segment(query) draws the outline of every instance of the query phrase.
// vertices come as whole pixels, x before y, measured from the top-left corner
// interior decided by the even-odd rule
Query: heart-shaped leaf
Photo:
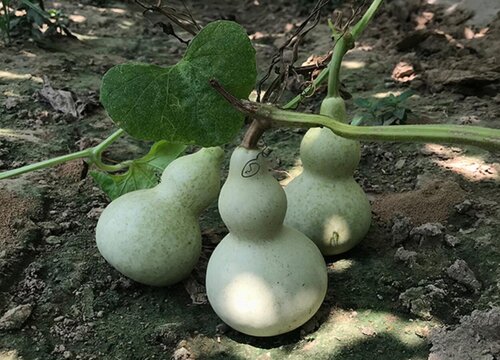
[[[174,66],[166,67],[144,64],[124,64],[113,67],[104,76],[101,89],[101,101],[110,116],[116,124],[134,137],[146,140],[158,140],[163,139],[173,142],[206,146],[220,145],[231,141],[243,124],[243,116],[222,98],[209,84],[210,79],[217,79],[227,91],[239,98],[246,98],[254,87],[256,78],[255,52],[245,31],[240,25],[229,21],[216,21],[207,25],[192,40],[182,60]]]

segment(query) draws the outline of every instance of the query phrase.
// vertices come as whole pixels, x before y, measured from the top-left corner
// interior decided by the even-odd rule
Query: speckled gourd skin
[[[228,179],[222,188],[219,200],[219,211],[230,232],[216,248],[210,258],[207,270],[206,285],[208,298],[214,310],[223,321],[240,332],[255,336],[273,336],[290,331],[302,325],[314,315],[320,306],[325,296],[327,288],[327,274],[323,257],[312,241],[298,231],[283,225],[283,221],[286,211],[286,198],[283,190],[269,172],[267,162],[259,154],[259,150],[249,150],[241,147],[236,149],[232,155]],[[244,167],[252,173],[258,170],[253,176],[245,177],[241,175]],[[258,158],[254,165],[245,167],[249,160]]]
[[[140,283],[155,286],[164,286],[171,285],[187,277],[198,261],[201,251],[201,234],[198,221],[199,213],[217,198],[220,187],[220,166],[223,156],[222,148],[204,148],[193,154],[181,157],[173,161],[164,171],[160,184],[151,189],[134,191],[126,194],[111,202],[101,214],[96,229],[96,240],[98,249],[107,262],[124,275]]]
[[[368,231],[371,223],[371,209],[370,204],[363,190],[353,179],[353,174],[360,160],[360,146],[359,142],[339,137],[327,128],[311,128],[305,135],[302,141],[300,151],[303,168],[303,172],[288,184],[285,190],[288,201],[288,207],[285,224],[297,229],[302,232],[314,241],[324,255],[334,255],[348,251],[361,241]],[[342,99],[326,99],[334,101],[322,103],[321,114],[335,114],[337,119],[344,120],[345,110]]]

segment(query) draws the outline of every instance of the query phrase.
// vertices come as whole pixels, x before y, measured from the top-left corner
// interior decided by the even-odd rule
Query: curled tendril
[[[243,178],[247,178],[255,176],[260,170],[261,166],[258,161],[260,156],[261,157],[266,158],[273,152],[270,148],[266,146],[263,150],[259,152],[255,158],[248,161],[245,164],[241,172],[241,175]]]

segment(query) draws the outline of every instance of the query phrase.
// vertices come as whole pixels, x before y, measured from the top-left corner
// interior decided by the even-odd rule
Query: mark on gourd
[[[255,158],[250,160],[246,162],[242,170],[241,175],[244,178],[248,178],[253,176],[257,174],[261,167],[258,160],[261,155],[263,158],[267,158],[271,153],[273,151],[266,146],[261,152],[259,152]]]
[[[329,246],[337,246],[339,241],[339,234],[335,231],[334,231],[329,239]]]

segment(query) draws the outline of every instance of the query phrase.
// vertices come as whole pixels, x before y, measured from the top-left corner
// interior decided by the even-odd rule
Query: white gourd
[[[370,204],[363,190],[352,177],[360,159],[360,145],[358,141],[349,140],[336,135],[327,128],[311,128],[305,135],[301,143],[300,154],[303,166],[303,172],[288,184],[285,190],[288,201],[288,209],[284,223],[302,232],[314,241],[324,255],[331,255],[338,254],[348,251],[362,240],[368,231],[371,223],[371,209]],[[332,114],[343,120],[345,116],[345,108],[341,98],[331,98],[324,101],[320,113],[325,114]]]
[[[180,157],[169,164],[162,174],[161,182],[154,188],[135,191],[125,194],[110,203],[100,216],[96,229],[96,240],[98,249],[107,262],[124,275],[140,283],[156,286],[164,286],[171,285],[187,277],[198,261],[201,251],[201,235],[198,219],[200,213],[217,198],[220,187],[220,167],[224,153],[220,147],[213,148],[205,148],[193,154]]]
[[[273,336],[290,331],[302,325],[314,315],[320,306],[325,296],[327,288],[327,274],[324,259],[312,241],[298,231],[283,225],[283,221],[286,211],[286,197],[282,188],[269,172],[267,162],[259,151],[238,147],[231,157],[228,179],[222,188],[219,200],[219,210],[222,218],[230,232],[215,249],[209,261],[206,280],[207,295],[210,303],[217,314],[228,325],[245,334],[256,336]]]

